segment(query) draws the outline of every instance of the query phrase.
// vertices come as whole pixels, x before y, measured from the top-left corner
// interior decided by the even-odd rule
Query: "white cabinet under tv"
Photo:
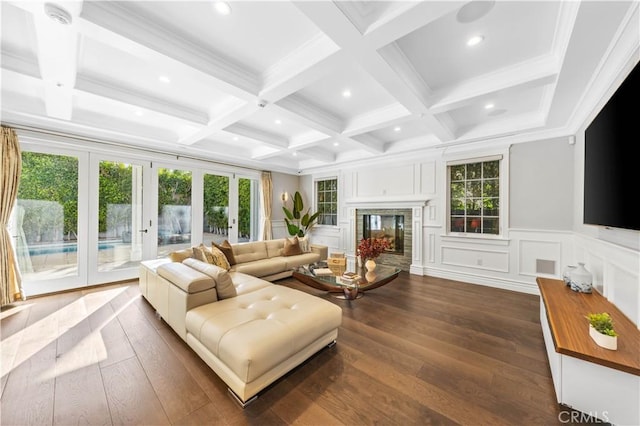
[[[596,291],[590,294],[573,292],[559,280],[538,278],[538,285],[541,293],[540,320],[557,399],[559,403],[606,422],[618,425],[640,425],[640,330],[610,302]],[[611,351],[597,346],[589,336],[586,315],[593,312],[607,312],[613,317],[616,330],[619,334],[617,351]]]

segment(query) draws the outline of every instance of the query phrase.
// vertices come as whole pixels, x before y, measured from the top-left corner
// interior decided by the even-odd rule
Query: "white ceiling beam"
[[[204,74],[212,79],[217,88],[236,97],[249,101],[255,101],[259,90],[258,77],[228,59],[222,57],[191,40],[187,39],[180,34],[172,33],[165,28],[138,15],[131,8],[127,2],[91,2],[86,4],[82,11],[79,27],[82,33],[98,41],[121,50],[155,61],[161,56],[171,59],[178,66],[187,66]]]
[[[331,163],[335,162],[336,158],[336,154],[330,151],[325,150],[318,147],[313,147],[306,149],[302,150],[298,150],[298,155],[306,156],[307,157],[327,163]]]
[[[440,140],[449,140],[454,138],[454,132],[429,112],[428,105],[422,95],[414,91],[410,84],[406,82],[380,54],[375,46],[366,40],[353,24],[333,2],[297,2],[296,6],[317,26],[339,46],[346,51],[381,85],[412,113],[421,114],[424,120]]]
[[[545,55],[534,59],[516,64],[472,79],[467,80],[454,87],[447,87],[434,92],[432,97],[433,103],[430,109],[430,113],[437,114],[456,109],[474,102],[477,98],[512,89],[520,89],[543,86],[553,83],[557,78],[559,67],[557,58],[552,55]]]
[[[345,55],[332,40],[320,32],[319,34],[267,69],[262,75],[262,87],[259,94],[260,99],[273,103],[305,87],[340,66],[345,61]]]
[[[360,134],[349,139],[349,140],[357,142],[364,150],[373,154],[380,154],[385,152],[385,146],[384,142],[368,134]]]
[[[204,125],[208,123],[209,119],[206,113],[191,108],[184,105],[180,105],[174,102],[170,103],[163,99],[152,96],[130,89],[126,89],[103,80],[97,76],[83,74],[77,77],[76,86],[76,90],[86,92],[90,94],[117,101],[129,104],[145,109],[162,113],[182,119],[198,125]]]
[[[254,103],[243,102],[244,103],[228,109],[228,111],[210,120],[205,127],[192,134],[181,139],[178,143],[182,145],[191,145],[196,143],[213,135],[217,132],[255,113],[260,108]]]
[[[348,137],[359,134],[386,127],[415,118],[402,104],[396,103],[366,113],[355,117],[349,121],[342,135]]]
[[[73,100],[72,91],[76,81],[77,68],[78,36],[75,22],[82,6],[81,0],[67,3],[60,11],[66,11],[71,22],[63,24],[46,16],[43,9],[39,12],[35,10],[33,16],[35,27],[38,62],[41,77],[45,84],[45,104],[47,116],[65,120],[71,120],[73,108]]]
[[[339,134],[343,129],[344,125],[339,118],[320,108],[314,105],[298,95],[292,95],[279,101],[275,104],[268,105],[270,108],[287,116],[295,118],[305,125],[328,135]]]
[[[395,13],[383,17],[371,25],[364,34],[364,38],[367,43],[371,45],[373,49],[379,49],[393,42],[444,16],[457,10],[469,1],[421,1],[419,2],[408,2],[407,7],[398,9]]]
[[[225,131],[259,141],[263,142],[267,145],[280,149],[286,149],[289,145],[288,141],[276,135],[239,123],[235,123],[225,129]]]
[[[553,41],[552,52],[557,59],[559,72],[564,62],[576,21],[580,6],[580,2],[561,2],[556,30]],[[546,92],[540,109],[544,112],[545,122],[547,121],[553,102],[555,96],[558,79],[556,78],[552,83],[550,88]]]

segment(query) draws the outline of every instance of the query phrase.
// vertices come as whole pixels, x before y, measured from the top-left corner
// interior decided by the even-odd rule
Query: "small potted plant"
[[[611,350],[617,350],[617,334],[614,329],[613,321],[608,313],[604,312],[604,313],[589,313],[586,318],[588,319],[590,324],[589,329],[589,333],[592,339],[601,347]]]

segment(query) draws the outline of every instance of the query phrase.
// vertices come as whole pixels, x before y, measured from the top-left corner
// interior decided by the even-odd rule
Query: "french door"
[[[232,172],[191,168],[175,164],[146,161],[139,156],[126,156],[103,151],[90,152],[68,149],[53,149],[45,143],[32,143],[23,144],[23,165],[17,203],[12,215],[10,226],[25,292],[29,296],[136,278],[141,260],[163,257],[172,251],[204,243],[228,241],[233,243],[257,239],[258,217],[257,176],[240,176]]]
[[[88,236],[89,243],[88,258],[88,282],[93,284],[125,280],[137,276],[140,261],[151,257],[154,240],[153,236],[157,228],[150,207],[154,197],[151,188],[151,162],[91,154],[89,174],[92,180],[90,187],[96,196],[89,198],[90,202]]]

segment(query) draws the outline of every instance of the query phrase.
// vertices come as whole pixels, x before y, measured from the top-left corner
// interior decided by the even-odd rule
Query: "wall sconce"
[[[288,201],[289,197],[289,196],[288,192],[284,191],[281,195],[281,201],[282,203],[286,203]]]

